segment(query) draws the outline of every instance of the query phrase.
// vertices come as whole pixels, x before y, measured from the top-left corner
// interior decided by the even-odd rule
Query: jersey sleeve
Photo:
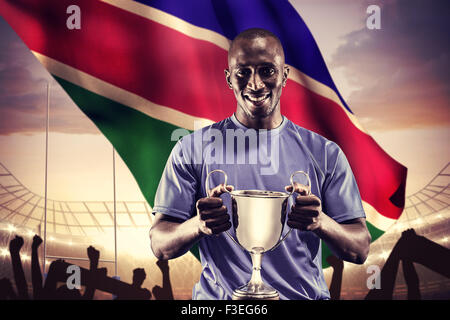
[[[195,173],[190,160],[190,154],[187,152],[183,152],[182,144],[182,140],[179,140],[173,149],[168,159],[164,170],[155,196],[155,200],[153,210],[153,215],[157,212],[177,218],[187,220],[196,214],[195,209],[195,204],[198,184],[198,180]]]
[[[322,194],[322,208],[325,213],[339,223],[349,220],[359,218],[366,218],[357,184],[351,168],[345,155],[339,147],[336,144],[335,161],[330,161],[330,163],[334,163],[327,175]]]

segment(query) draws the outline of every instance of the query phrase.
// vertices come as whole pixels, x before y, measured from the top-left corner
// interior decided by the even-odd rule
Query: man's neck
[[[283,118],[278,108],[270,115],[266,117],[256,118],[251,118],[242,111],[238,106],[238,110],[235,113],[236,119],[243,125],[248,128],[251,128],[256,130],[263,129],[274,129],[281,125],[283,121]]]

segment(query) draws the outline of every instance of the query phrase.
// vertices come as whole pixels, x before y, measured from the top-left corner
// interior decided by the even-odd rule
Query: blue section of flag
[[[351,112],[336,87],[327,68],[319,49],[310,31],[293,6],[285,0],[165,0],[137,0],[137,1],[168,13],[199,27],[205,28],[221,34],[227,38],[232,39],[243,30],[254,27],[260,27],[271,31],[279,37],[285,50],[286,62],[312,78],[331,88],[336,92],[344,106]]]

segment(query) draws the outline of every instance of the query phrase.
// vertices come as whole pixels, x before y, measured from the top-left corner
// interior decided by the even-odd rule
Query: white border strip
[[[214,121],[189,115],[171,108],[159,105],[130,92],[108,83],[79,70],[57,61],[39,53],[31,51],[36,57],[49,72],[61,78],[88,90],[141,112],[151,117],[174,125],[183,128],[190,130],[194,130],[194,121],[196,122],[195,129],[212,124]]]
[[[101,1],[126,11],[148,19],[178,31],[190,37],[210,42],[215,45],[227,51],[228,51],[231,41],[222,35],[213,31],[193,25],[175,16],[160,10],[135,1],[117,0],[101,0]]]
[[[395,219],[388,218],[382,215],[373,207],[368,203],[364,201],[362,201],[364,211],[365,211],[367,221],[377,228],[383,231],[385,231],[395,223],[398,221]]]
[[[290,70],[288,78],[304,87],[309,90],[319,95],[332,101],[341,107],[342,111],[344,111],[346,115],[349,119],[351,123],[361,131],[368,135],[370,135],[359,122],[356,117],[345,108],[342,103],[336,92],[327,86],[314,79],[303,73],[294,67],[289,65]]]

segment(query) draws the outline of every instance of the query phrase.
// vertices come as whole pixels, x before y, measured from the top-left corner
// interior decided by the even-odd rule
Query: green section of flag
[[[377,228],[373,225],[370,222],[366,221],[367,226],[372,238],[372,242],[379,238],[381,236],[386,232],[382,230]]]
[[[366,219],[366,224],[370,234],[372,238],[372,242],[379,238],[379,237],[385,233],[385,231],[379,229],[374,226],[369,222]],[[330,266],[326,260],[328,256],[332,255],[331,251],[326,244],[322,240],[322,268],[326,268]]]
[[[54,77],[83,112],[88,116],[111,143],[128,167],[136,180],[146,200],[152,207],[157,187],[168,157],[176,141],[171,141],[171,133],[179,127],[157,120],[131,108],[84,89],[60,78]]]

